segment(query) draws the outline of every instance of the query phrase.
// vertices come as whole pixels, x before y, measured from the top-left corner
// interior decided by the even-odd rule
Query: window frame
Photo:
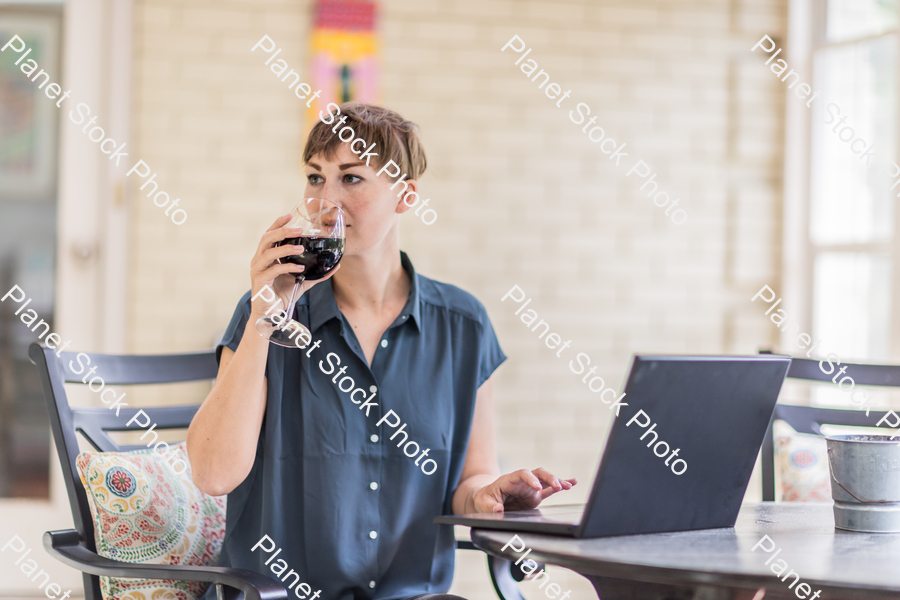
[[[785,305],[790,307],[805,331],[814,336],[814,266],[818,255],[829,252],[853,252],[871,254],[885,254],[890,258],[890,329],[887,356],[868,359],[847,356],[847,360],[858,360],[868,362],[900,362],[900,301],[900,261],[900,205],[895,204],[893,215],[893,234],[889,240],[881,242],[815,244],[810,235],[810,217],[812,165],[812,122],[814,111],[786,96],[785,107],[785,135],[782,291]],[[826,41],[827,0],[790,0],[788,14],[788,38],[785,49],[788,62],[807,76],[816,90],[814,63],[815,55],[824,49],[850,45],[887,36],[896,36],[900,42],[900,28],[893,31],[831,43]],[[787,351],[798,351],[793,334],[780,334],[780,347]],[[900,105],[898,108],[897,129],[894,133],[897,148],[900,152]],[[900,83],[900,43],[898,43],[897,79]],[[900,165],[900,155],[888,158]],[[825,339],[825,348],[840,353],[840,349],[829,348]],[[890,186],[885,174],[885,185]],[[900,203],[900,198],[895,198],[895,203]]]

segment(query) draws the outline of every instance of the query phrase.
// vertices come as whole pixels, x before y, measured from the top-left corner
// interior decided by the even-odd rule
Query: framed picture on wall
[[[21,52],[14,52],[21,44],[17,41],[0,54],[0,201],[33,200],[51,200],[56,177],[56,130],[60,111],[55,102],[45,94],[46,84],[42,89],[37,86],[46,80],[42,77],[33,83],[25,73],[33,70],[31,60],[38,64],[37,74],[41,69],[50,74],[50,82],[60,82],[60,69],[58,57],[59,21],[55,16],[35,16],[5,15],[0,11],[0,47],[4,46],[16,35],[24,41],[25,49]],[[23,56],[30,47],[31,52]]]

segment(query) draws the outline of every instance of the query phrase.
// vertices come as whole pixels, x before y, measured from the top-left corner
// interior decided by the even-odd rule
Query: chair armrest
[[[279,583],[264,575],[244,569],[175,565],[135,564],[105,558],[87,549],[83,544],[83,537],[75,530],[44,532],[43,544],[48,553],[58,560],[83,572],[95,575],[123,578],[171,579],[185,581],[199,581],[228,586],[243,592],[245,600],[282,600],[288,597],[287,590]]]
[[[500,600],[524,600],[517,584],[525,579],[526,575],[519,566],[508,560],[486,553],[491,581]],[[471,541],[457,540],[457,549],[484,551],[477,547]],[[544,563],[538,563],[536,569],[545,567]]]

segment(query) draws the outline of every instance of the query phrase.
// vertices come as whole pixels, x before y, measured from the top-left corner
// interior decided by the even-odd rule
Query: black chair
[[[69,404],[64,387],[65,382],[82,384],[83,375],[76,375],[68,366],[69,361],[75,359],[77,352],[62,352],[58,358],[55,351],[35,342],[29,349],[29,357],[38,368],[75,525],[73,530],[46,532],[43,539],[44,548],[58,560],[82,572],[86,600],[102,600],[98,577],[166,579],[209,582],[216,585],[219,600],[277,600],[289,597],[281,583],[265,575],[243,569],[172,565],[135,564],[104,558],[96,553],[93,523],[85,490],[80,481],[75,462],[79,453],[76,432],[81,434],[98,452],[115,452],[146,448],[139,445],[118,445],[107,433],[137,429],[124,426],[140,409],[129,406],[116,411],[105,408],[73,408]],[[218,369],[214,351],[184,354],[130,356],[91,354],[91,367],[95,366],[107,385],[126,385],[172,383],[215,379]],[[523,600],[515,582],[524,579],[524,573],[511,562],[488,555],[488,565],[494,587],[501,600]],[[187,428],[200,405],[153,407],[152,416],[158,430]],[[457,541],[457,548],[478,550],[470,541]]]
[[[821,425],[834,425],[868,427],[873,427],[888,412],[870,410],[867,417],[865,410],[819,408],[778,403],[768,427],[761,451],[761,470],[764,501],[775,501],[775,472],[773,427],[775,418],[786,422],[799,433],[822,435]],[[900,366],[847,363],[842,362],[840,366],[848,366],[845,375],[851,376],[856,385],[892,387],[900,387]],[[819,361],[805,358],[793,358],[786,377],[801,380],[826,382],[834,386],[832,379],[834,374],[825,374],[819,367]],[[771,354],[769,350],[761,350],[759,354]]]

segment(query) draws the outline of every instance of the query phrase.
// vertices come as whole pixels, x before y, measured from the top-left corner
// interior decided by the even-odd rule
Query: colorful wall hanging
[[[307,123],[311,126],[321,110],[330,102],[338,104],[352,100],[371,103],[380,103],[380,72],[379,41],[376,35],[377,7],[375,2],[344,0],[317,0],[314,6],[313,30],[311,36],[310,69],[312,89],[322,89],[322,95],[314,101],[309,109]]]

